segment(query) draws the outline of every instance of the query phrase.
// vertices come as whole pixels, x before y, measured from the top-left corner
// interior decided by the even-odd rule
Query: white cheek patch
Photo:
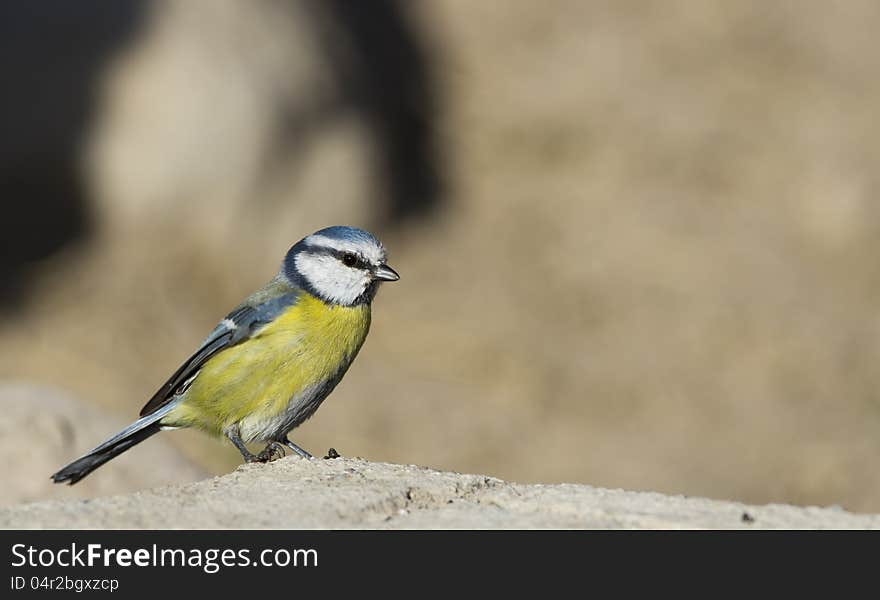
[[[315,289],[321,296],[330,301],[344,305],[352,304],[366,289],[370,282],[370,276],[363,271],[345,266],[336,258],[330,255],[321,255],[304,252],[296,256],[295,263],[297,269]]]

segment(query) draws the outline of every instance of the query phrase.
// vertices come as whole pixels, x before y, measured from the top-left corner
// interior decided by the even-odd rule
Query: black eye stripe
[[[334,257],[347,266],[354,268],[369,270],[371,267],[370,263],[361,256],[355,252],[347,251],[326,247],[319,247],[317,248],[309,248],[308,253],[315,255],[329,255]]]
[[[360,256],[354,252],[342,251],[333,251],[332,254],[340,260],[345,265],[354,268],[364,269],[368,268],[367,262]]]

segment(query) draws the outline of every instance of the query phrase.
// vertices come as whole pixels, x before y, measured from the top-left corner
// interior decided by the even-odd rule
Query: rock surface
[[[102,468],[100,477],[90,477],[73,487],[56,485],[50,479],[50,475],[128,424],[125,420],[85,404],[73,397],[51,387],[20,383],[1,383],[0,388],[0,455],[5,460],[2,469],[4,483],[0,488],[0,506],[54,498],[64,499],[85,498],[130,492],[169,483],[185,483],[203,479],[208,476],[208,471],[186,460],[169,442],[158,437],[139,447],[137,452],[122,455],[113,461],[113,465]]]
[[[799,507],[783,505],[751,506],[734,502],[596,488],[584,485],[530,485],[510,483],[490,477],[437,471],[414,466],[369,462],[361,459],[305,460],[289,457],[267,464],[245,465],[226,475],[184,485],[173,485],[127,495],[84,500],[47,501],[0,509],[0,528],[130,528],[139,529],[186,528],[386,528],[390,529],[577,528],[618,528],[641,529],[697,528],[880,528],[880,516],[852,514],[838,508]]]

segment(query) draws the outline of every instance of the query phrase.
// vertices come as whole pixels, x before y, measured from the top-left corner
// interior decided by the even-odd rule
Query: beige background
[[[371,336],[345,380],[312,420],[291,437],[317,454],[332,445],[345,455],[485,474],[522,482],[571,482],[760,502],[836,505],[859,511],[880,511],[880,458],[878,226],[880,55],[875,49],[880,13],[876,2],[633,2],[434,0],[408,5],[407,13],[435,68],[438,111],[435,125],[446,194],[441,208],[423,219],[394,226],[381,216],[371,138],[357,115],[341,112],[293,151],[267,156],[278,106],[309,106],[337,92],[326,78],[307,11],[276,14],[279,4],[155,2],[139,35],[101,73],[98,113],[81,152],[96,222],[95,234],[36,265],[25,302],[0,324],[0,377],[58,388],[120,421],[131,417],[231,306],[272,276],[285,249],[306,233],[337,222],[370,227],[382,235],[401,280],[378,293]],[[237,464],[235,449],[192,432],[162,434],[190,460],[218,474]],[[12,425],[21,443],[40,453],[36,428]],[[112,463],[91,477],[109,478],[125,465]],[[102,439],[74,443],[70,458]]]

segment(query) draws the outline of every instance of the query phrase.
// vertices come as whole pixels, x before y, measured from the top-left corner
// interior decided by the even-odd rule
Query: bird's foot
[[[310,453],[300,447],[288,439],[284,439],[279,442],[285,445],[302,458],[307,459],[312,459],[313,457]]]
[[[268,444],[259,454],[254,457],[254,462],[258,462],[267,463],[284,457],[286,453],[284,446],[278,442],[273,441]]]

